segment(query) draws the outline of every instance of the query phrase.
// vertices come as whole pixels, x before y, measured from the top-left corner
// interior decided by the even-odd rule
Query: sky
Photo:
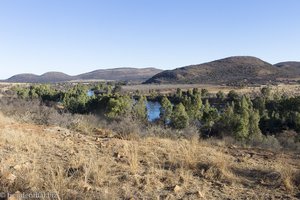
[[[23,73],[29,73],[42,74],[48,71],[59,71],[74,75],[98,69],[121,67],[155,67],[163,69],[171,69],[192,64],[197,64],[231,56],[244,55],[255,56],[273,64],[283,61],[300,61],[300,0],[294,0],[41,0],[0,0],[0,79],[8,78],[14,74]]]

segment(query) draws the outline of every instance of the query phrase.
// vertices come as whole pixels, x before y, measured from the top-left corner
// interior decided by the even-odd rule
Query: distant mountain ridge
[[[89,80],[104,80],[127,81],[144,81],[148,79],[154,75],[162,71],[162,70],[154,68],[115,68],[113,69],[104,69],[96,70],[91,72],[80,74],[75,76],[71,76],[61,72],[48,72],[44,74],[40,75],[30,74],[27,73],[15,75],[8,79],[4,80],[5,82],[28,83],[51,83],[60,82]]]
[[[34,74],[19,74],[3,81],[7,82],[28,83],[48,83],[73,81],[106,80],[124,81],[143,82],[147,84],[157,83],[158,84],[172,84],[176,83],[181,84],[188,84],[192,83],[199,84],[225,84],[229,85],[250,84],[263,84],[273,82],[280,80],[287,80],[289,81],[296,78],[296,80],[300,79],[300,62],[282,62],[273,65],[258,58],[249,56],[234,56],[200,64],[192,65],[165,71],[155,68],[125,68],[101,69],[73,76],[68,75],[60,72],[48,72],[39,76]]]
[[[178,83],[189,83],[212,84],[235,84],[239,83],[260,84],[266,83],[271,81],[275,81],[279,78],[289,78],[295,76],[300,76],[300,73],[296,74],[290,73],[289,69],[285,69],[271,64],[264,61],[258,58],[249,56],[235,56],[200,64],[187,66],[171,70],[164,71],[155,75],[151,78],[144,82],[147,84],[156,83],[162,84],[165,83],[169,84]]]

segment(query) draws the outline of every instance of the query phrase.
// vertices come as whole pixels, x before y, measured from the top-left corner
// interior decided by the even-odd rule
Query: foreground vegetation
[[[52,126],[42,126],[20,123],[10,118],[1,116],[0,125],[0,152],[1,156],[0,183],[1,191],[8,192],[16,197],[22,193],[49,192],[57,199],[224,199],[228,198],[235,199],[294,199],[299,198],[299,157],[292,153],[279,153],[253,148],[241,148],[230,139],[220,140],[211,139],[202,141],[197,138],[185,139],[173,139],[150,136],[133,140],[123,140],[113,136],[115,133],[108,129],[102,129],[92,135],[83,134],[79,132]],[[155,134],[155,129],[148,131]]]
[[[207,90],[196,89],[184,91],[179,89],[173,94],[161,95],[151,91],[149,96],[140,95],[138,91],[133,94],[124,93],[121,87],[109,84],[89,85],[77,85],[65,87],[55,85],[34,85],[27,87],[18,87],[6,91],[0,100],[1,115],[0,116],[0,164],[0,190],[15,195],[40,191],[51,192],[59,199],[233,199],[293,199],[300,198],[299,129],[299,97],[290,96],[275,93],[268,88],[262,88],[261,92],[254,95],[240,95],[233,91],[226,94],[220,92],[215,95],[210,94]],[[162,104],[160,119],[154,122],[148,122],[145,104],[145,100],[156,100]],[[96,95],[87,95],[91,88]]]

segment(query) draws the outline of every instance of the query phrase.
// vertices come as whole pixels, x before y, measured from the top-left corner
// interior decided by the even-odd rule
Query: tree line
[[[156,123],[166,127],[171,127],[175,129],[183,129],[191,125],[196,126],[203,136],[209,137],[212,136],[223,137],[228,135],[232,136],[238,140],[244,141],[253,138],[262,138],[266,135],[271,134],[279,134],[285,130],[293,130],[300,133],[300,97],[291,97],[283,95],[273,95],[270,88],[264,86],[259,94],[254,97],[244,95],[240,95],[233,90],[226,95],[220,91],[214,97],[210,98],[206,89],[200,90],[196,88],[185,91],[178,89],[175,94],[165,95],[164,96],[157,94],[156,98],[160,101],[161,106],[160,111],[160,118]],[[45,84],[41,84],[28,87],[17,87],[14,89],[19,98],[29,99],[39,98],[43,102],[53,101],[61,103],[67,112],[84,114],[89,113],[93,113],[101,115],[110,120],[120,120],[125,117],[130,117],[146,125],[150,122],[147,121],[146,96],[139,95],[135,98],[131,95],[120,93],[121,89],[119,85],[98,84],[92,87],[81,84],[77,84],[64,91]],[[88,90],[102,91],[96,95],[88,96]],[[297,139],[300,141],[299,133]]]

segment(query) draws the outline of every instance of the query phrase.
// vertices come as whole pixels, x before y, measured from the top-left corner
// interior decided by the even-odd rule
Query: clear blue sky
[[[27,72],[41,74],[47,71],[60,71],[74,75],[80,73],[102,68],[125,67],[156,67],[164,69],[170,69],[191,64],[196,64],[233,55],[249,55],[256,56],[271,63],[290,60],[300,60],[300,0],[155,0],[41,0],[0,0],[0,78],[7,78],[14,74]]]

